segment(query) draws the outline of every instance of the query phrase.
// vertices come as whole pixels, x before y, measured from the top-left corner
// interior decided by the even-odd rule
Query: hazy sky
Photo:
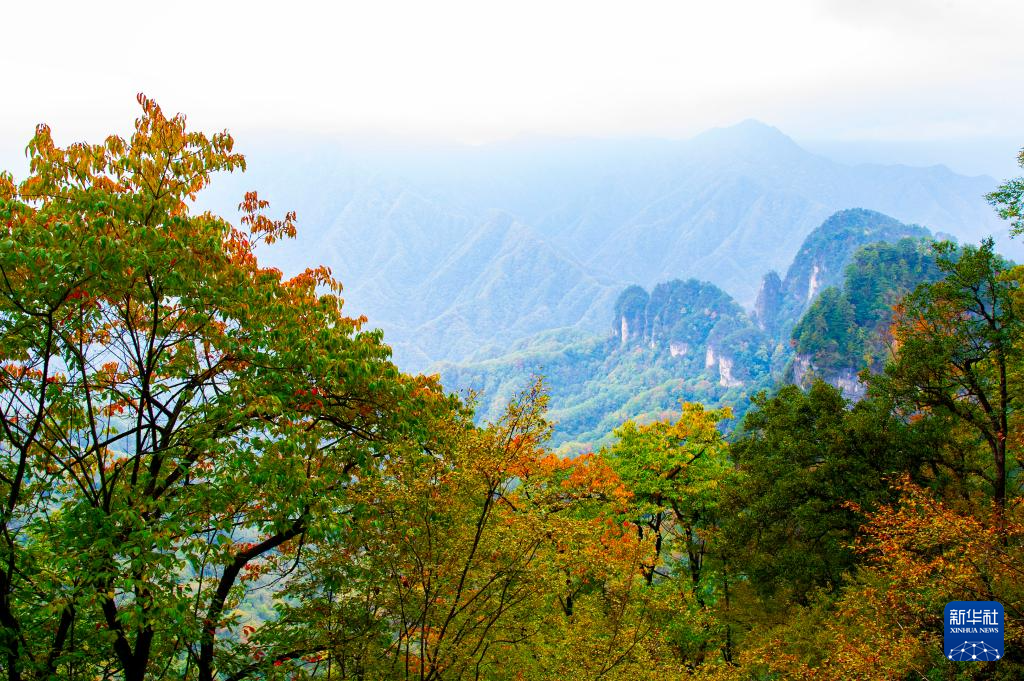
[[[990,158],[982,149],[1007,144],[1005,168],[1024,141],[1024,45],[1019,36],[1024,10],[1021,0],[718,0],[663,2],[535,1],[303,2],[31,2],[15,0],[0,8],[0,64],[5,80],[0,106],[0,152],[4,161],[22,148],[36,122],[49,121],[61,141],[96,137],[130,123],[137,113],[134,94],[143,90],[170,111],[185,111],[197,127],[253,133],[393,134],[477,143],[524,134],[687,137],[701,130],[751,117],[771,123],[804,143],[824,140],[854,156],[891,143],[925,157],[950,149]],[[971,171],[1001,172],[981,159]]]

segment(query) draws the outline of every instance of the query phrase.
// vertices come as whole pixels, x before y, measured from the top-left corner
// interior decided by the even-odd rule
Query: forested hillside
[[[24,178],[0,175],[0,669],[8,681],[101,680],[615,681],[829,679],[1018,679],[1024,677],[1024,449],[1024,270],[998,254],[993,243],[933,243],[918,229],[863,210],[839,213],[810,235],[785,279],[774,277],[781,301],[791,280],[809,308],[793,326],[795,349],[758,324],[718,285],[689,278],[622,290],[605,334],[553,333],[525,344],[522,354],[459,370],[493,377],[491,417],[433,377],[402,372],[379,329],[341,297],[342,283],[315,261],[293,276],[266,264],[262,256],[297,236],[302,224],[251,190],[241,195],[239,222],[196,209],[196,199],[218,175],[247,167],[228,132],[206,135],[139,94],[140,113],[130,136],[62,146],[43,124],[28,143],[30,170]],[[943,644],[944,607],[951,601],[996,601],[1005,608],[1005,643],[971,661]],[[850,366],[861,352],[866,386],[855,402],[823,379],[780,384],[794,355],[823,373]],[[1023,232],[1024,178],[993,188],[988,197],[1013,233]],[[575,456],[559,456],[552,436],[575,422],[575,436],[596,444]],[[549,382],[510,388],[541,359]]]
[[[848,209],[835,213],[807,236],[782,279],[773,271],[764,276],[754,308],[754,315],[758,326],[780,339],[788,339],[793,326],[816,298],[825,288],[841,284],[847,269],[859,247],[878,242],[894,242],[904,238],[920,239],[931,236],[929,230],[917,225],[906,225],[882,213],[861,209]]]
[[[815,299],[792,332],[792,344],[796,354],[791,379],[799,384],[806,384],[812,374],[844,388],[847,397],[863,396],[863,385],[856,379],[860,370],[880,371],[893,350],[894,341],[889,332],[894,312],[903,298],[920,284],[934,282],[942,276],[935,256],[951,252],[951,247],[935,245],[926,240],[903,239],[894,244],[879,243],[867,246],[857,251],[841,285],[827,288]]]
[[[476,363],[442,365],[441,378],[446,387],[477,392],[481,416],[495,418],[509,398],[542,376],[551,396],[550,415],[557,425],[552,441],[567,453],[585,451],[608,441],[613,429],[626,418],[656,419],[674,412],[681,400],[728,407],[741,417],[749,406],[751,396],[783,380],[806,384],[816,375],[844,389],[848,398],[864,395],[857,375],[863,368],[879,369],[879,360],[886,351],[887,330],[896,301],[919,284],[934,278],[937,268],[927,230],[872,211],[851,208],[832,215],[808,236],[782,280],[774,272],[766,275],[753,314],[748,315],[729,295],[710,283],[691,280],[658,284],[649,294],[637,285],[625,289],[616,301],[610,334],[547,333],[520,343],[507,355]],[[873,359],[864,359],[870,347]]]

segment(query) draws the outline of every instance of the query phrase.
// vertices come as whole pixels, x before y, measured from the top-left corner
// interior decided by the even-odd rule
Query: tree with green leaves
[[[1018,177],[1005,182],[994,191],[986,195],[987,200],[996,208],[998,213],[1002,218],[1010,221],[1011,229],[1011,235],[1016,236],[1024,233],[1024,177]],[[1024,168],[1024,149],[1021,149],[1018,155],[1018,165]]]
[[[736,559],[736,567],[762,596],[804,603],[817,588],[833,590],[844,582],[845,574],[857,561],[850,545],[865,517],[848,503],[853,502],[867,509],[890,499],[887,476],[918,470],[932,434],[916,432],[891,415],[888,405],[867,400],[851,407],[838,389],[818,379],[806,392],[795,385],[784,386],[775,396],[757,395],[730,450],[742,475],[727,492],[727,515],[723,527],[723,544]]]
[[[655,561],[643,569],[649,585],[657,576],[668,577],[662,572],[664,555],[678,549],[686,552],[685,568],[695,593],[698,589],[707,548],[707,537],[703,533],[717,521],[718,490],[732,472],[727,445],[717,424],[732,417],[728,409],[706,410],[700,404],[685,404],[676,422],[660,421],[644,424],[628,421],[615,430],[616,442],[603,453],[634,497],[634,523],[641,538],[649,534],[655,545]]]
[[[191,204],[215,172],[245,169],[228,133],[205,135],[187,130],[184,116],[166,117],[156,103],[140,95],[141,115],[129,140],[112,135],[100,144],[56,145],[47,126],[40,126],[29,146],[30,175],[19,184],[0,176],[0,551],[0,656],[8,681],[53,678],[149,678],[240,679],[307,654],[285,631],[273,637],[242,636],[246,610],[258,589],[274,591],[310,546],[336,534],[355,510],[345,500],[350,482],[396,438],[417,438],[428,415],[453,407],[434,381],[400,375],[378,333],[359,330],[365,320],[344,315],[338,285],[322,267],[286,280],[277,269],[259,267],[252,247],[294,234],[294,214],[273,221],[263,213],[267,204],[251,192],[240,205],[244,231],[209,213],[196,214]],[[291,605],[269,598],[281,610]]]
[[[957,249],[949,243],[940,247],[939,267],[945,275],[940,281],[920,286],[899,305],[893,328],[895,355],[882,374],[871,378],[871,393],[886,396],[897,404],[903,414],[938,419],[963,428],[987,456],[967,456],[962,463],[966,472],[984,480],[997,507],[1005,507],[1008,493],[1018,492],[1016,481],[1008,491],[1008,457],[1015,460],[1010,470],[1020,469],[1020,444],[1016,414],[1022,399],[1021,351],[1024,338],[1024,321],[1020,314],[1020,272],[995,252],[991,238],[977,247],[969,246]]]
[[[628,421],[615,430],[616,442],[602,452],[632,497],[625,515],[636,530],[638,537],[654,546],[649,562],[641,566],[646,584],[660,591],[664,600],[676,604],[676,611],[663,617],[661,625],[667,631],[677,655],[693,666],[702,662],[715,637],[711,632],[716,625],[708,609],[719,597],[728,598],[728,579],[723,565],[709,570],[714,538],[720,521],[722,491],[735,474],[727,443],[721,432],[721,424],[733,417],[729,409],[705,410],[701,404],[685,403],[676,421],[661,420],[646,424]],[[729,656],[729,633],[725,630],[724,655]]]

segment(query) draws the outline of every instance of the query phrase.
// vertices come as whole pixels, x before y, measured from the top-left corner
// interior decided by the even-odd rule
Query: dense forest
[[[194,206],[215,173],[245,170],[229,134],[204,135],[140,95],[141,114],[130,137],[60,147],[43,125],[30,142],[28,177],[0,176],[0,425],[0,667],[8,680],[83,679],[238,681],[245,679],[1011,679],[1024,677],[1024,509],[1021,504],[1024,270],[996,254],[992,241],[961,245],[901,233],[853,245],[832,269],[834,284],[783,325],[750,318],[716,286],[691,280],[626,292],[617,311],[619,349],[633,338],[628,319],[647,319],[639,336],[686,360],[672,335],[698,333],[721,348],[743,348],[762,371],[740,417],[726,406],[689,402],[645,419],[623,419],[596,450],[569,457],[554,452],[544,380],[506,399],[500,413],[481,423],[474,401],[446,391],[438,377],[400,372],[382,334],[343,304],[342,285],[322,266],[288,277],[256,258],[298,230],[293,212],[276,219],[255,191],[243,196],[240,225]],[[1006,608],[1006,648],[998,662],[952,662],[942,649],[943,606],[951,600],[996,600]],[[1024,180],[1013,180],[988,195],[1013,234],[1023,231]],[[864,389],[855,401],[823,375],[857,366]],[[863,230],[864,213],[849,213],[831,228]],[[670,321],[658,311],[689,306],[694,314]],[[793,382],[797,358],[816,368]]]

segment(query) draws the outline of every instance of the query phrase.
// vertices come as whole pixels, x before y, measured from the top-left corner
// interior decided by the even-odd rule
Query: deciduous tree
[[[344,315],[338,285],[325,268],[309,270],[291,279],[258,264],[253,245],[293,235],[295,215],[274,221],[264,214],[267,203],[251,192],[241,204],[243,230],[210,213],[197,213],[191,203],[215,173],[245,168],[227,132],[208,136],[187,130],[184,116],[166,117],[156,103],[140,95],[141,115],[129,140],[112,135],[100,144],[56,145],[47,126],[40,126],[28,148],[31,174],[17,186],[9,176],[0,180],[0,532],[0,653],[8,679],[93,678],[118,673],[129,681],[167,674],[208,681],[219,675],[237,677],[258,650],[236,635],[251,573],[262,575],[264,586],[300,559],[304,546],[330,535],[346,512],[345,493],[352,479],[394,437],[416,437],[417,413],[427,408],[417,394],[441,392],[434,383],[400,375],[378,333],[360,331],[363,320]],[[275,649],[281,659],[299,652]]]
[[[970,472],[985,481],[997,506],[1004,507],[1008,498],[1007,456],[1020,466],[1020,436],[1014,415],[1021,402],[1022,391],[1020,367],[1024,322],[1020,314],[1019,272],[994,252],[991,238],[978,247],[968,246],[958,250],[945,244],[939,263],[945,277],[936,283],[923,285],[906,297],[898,308],[893,328],[895,355],[882,374],[871,379],[871,392],[894,400],[906,416],[917,415],[947,421],[967,429],[982,451],[988,452],[985,458],[969,457],[964,461]]]

